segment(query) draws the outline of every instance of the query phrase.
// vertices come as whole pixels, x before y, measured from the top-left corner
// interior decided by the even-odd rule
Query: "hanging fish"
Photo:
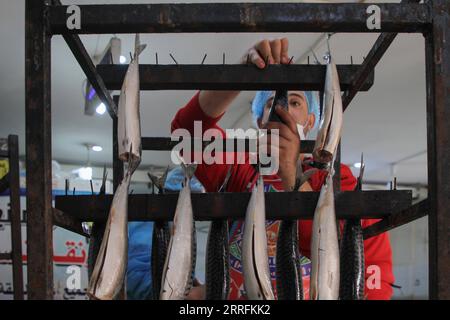
[[[276,255],[276,283],[278,300],[303,300],[303,289],[301,263],[300,262],[301,258],[298,246],[298,241],[297,220],[281,220],[278,233]]]
[[[139,163],[137,162],[130,162],[125,175],[114,195],[102,240],[93,271],[90,280],[87,294],[91,299],[110,300],[114,299],[121,290],[123,285],[127,266],[128,254],[128,199],[129,187],[132,175]]]
[[[268,261],[265,206],[264,188],[261,174],[257,181],[256,185],[253,189],[247,209],[245,220],[242,250],[242,259],[244,282],[244,286],[248,299],[253,300],[274,300],[274,295],[271,282],[271,278]]]
[[[343,111],[341,93],[339,79],[336,66],[330,56],[330,61],[327,65],[326,70],[326,76],[324,94],[324,105],[322,114],[322,118],[319,124],[319,129],[315,143],[313,154],[314,161],[320,163],[327,163],[331,162],[335,154],[341,135],[343,116]]]
[[[162,277],[160,299],[163,300],[181,300],[185,298],[189,292],[193,284],[196,259],[196,237],[191,198],[190,180],[194,174],[196,168],[196,164],[190,164],[186,165],[182,163],[182,167],[185,174],[185,179],[183,187],[179,194],[176,210],[174,217],[172,231]]]
[[[317,206],[314,214],[312,230],[311,253],[311,262],[312,266],[310,282],[310,296],[312,300],[337,300],[339,297],[339,277],[340,273],[339,250],[335,210],[334,197],[332,174],[329,173],[321,190]]]
[[[340,298],[342,300],[364,300],[364,253],[363,234],[360,219],[348,219],[345,223],[340,246],[341,261]]]
[[[170,240],[170,232],[168,223],[165,221],[155,221],[153,225],[151,258],[152,286],[153,295],[154,299],[158,299],[161,291],[161,284],[165,261]],[[158,194],[164,194],[164,187],[169,168],[167,168],[163,175],[160,177],[147,173],[153,183],[158,189]]]
[[[230,287],[229,262],[229,235],[228,220],[213,220],[211,224],[208,235],[206,254],[205,281],[206,293],[206,300],[227,300]],[[230,165],[223,184],[219,190],[219,192],[224,192],[231,175],[232,166]]]
[[[364,252],[364,245],[363,232],[360,219],[347,219],[345,222],[340,247],[341,264],[340,299],[343,300],[364,300],[365,277],[364,273],[365,269]],[[363,155],[361,155],[361,164],[359,176],[357,182],[356,190],[362,191],[362,179],[365,167],[363,159]]]
[[[118,136],[119,158],[123,161],[128,161],[129,157],[140,159],[142,151],[141,142],[140,114],[139,110],[140,100],[139,58],[140,53],[145,49],[146,45],[141,45],[139,34],[136,34],[135,39],[135,52],[129,65],[125,77],[121,90],[119,101],[118,120]]]

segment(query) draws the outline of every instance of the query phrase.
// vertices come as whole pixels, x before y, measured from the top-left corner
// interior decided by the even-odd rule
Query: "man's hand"
[[[276,105],[276,112],[283,122],[269,122],[263,126],[270,131],[270,137],[268,140],[267,150],[271,151],[271,147],[279,149],[279,159],[274,160],[278,162],[279,168],[278,174],[283,182],[284,189],[287,191],[292,191],[295,185],[296,172],[297,168],[297,162],[300,156],[300,139],[294,118],[290,115],[288,111]],[[275,135],[274,129],[278,129],[278,143],[277,145],[272,137]]]
[[[288,38],[283,38],[281,39],[275,39],[270,41],[266,39],[259,42],[249,49],[244,55],[241,60],[241,63],[247,63],[247,56],[249,62],[256,65],[259,68],[266,68],[266,60],[270,64],[288,64],[290,59],[288,53]]]
[[[281,39],[267,40],[267,39],[260,41],[250,48],[243,56],[239,63],[246,64],[248,59],[249,63],[256,65],[260,69],[265,68],[266,64],[266,60],[270,64],[288,64],[290,59],[288,53],[288,38],[283,38]],[[221,90],[200,90],[199,103],[201,108],[206,115],[210,117],[215,118],[223,114],[241,91]]]

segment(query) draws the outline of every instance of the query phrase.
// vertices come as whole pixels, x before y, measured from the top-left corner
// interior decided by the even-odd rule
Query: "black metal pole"
[[[24,300],[23,279],[22,248],[21,223],[20,192],[20,181],[19,158],[18,135],[10,135],[8,138],[9,163],[10,181],[10,202],[11,212],[10,216],[11,226],[11,237],[13,277],[14,300]]]
[[[25,77],[26,131],[27,209],[27,249],[28,299],[53,299],[53,263],[52,224],[52,181],[51,158],[51,35],[48,28],[48,0],[26,0],[25,5]]]
[[[450,79],[450,2],[446,0],[435,0],[426,2],[430,6],[433,17],[433,25],[431,31],[425,35],[427,103],[428,181],[428,197],[430,201],[429,224],[429,299],[450,299],[450,210],[450,171],[448,167],[450,160],[450,93],[449,89]]]
[[[67,6],[54,6],[51,10],[51,26],[54,34],[67,33],[92,34],[107,33],[177,33],[188,32],[193,33],[212,32],[331,32],[421,32],[429,24],[431,19],[426,6],[418,4],[378,3],[382,20],[380,29],[368,29],[367,22],[369,15],[366,10],[371,4],[344,3],[334,4],[297,3],[178,3],[176,4],[135,4],[113,5],[80,5],[82,19],[81,28],[72,30],[66,29]]]

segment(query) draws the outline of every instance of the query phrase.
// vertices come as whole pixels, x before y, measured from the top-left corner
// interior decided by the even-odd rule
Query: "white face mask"
[[[297,130],[301,140],[306,140],[305,127],[307,124],[307,120],[304,125],[298,123],[296,124],[297,126]]]

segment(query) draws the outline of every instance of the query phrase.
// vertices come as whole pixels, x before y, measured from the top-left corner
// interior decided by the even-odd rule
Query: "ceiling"
[[[426,154],[426,136],[424,42],[422,34],[402,34],[397,37],[377,67],[375,74],[375,84],[369,92],[359,93],[345,113],[342,146],[342,161],[351,164],[358,161],[363,151],[366,164],[366,180],[388,181],[394,173],[400,183],[427,183]],[[84,116],[82,86],[85,76],[62,38],[56,35],[52,42],[52,146],[53,158],[62,163],[83,164],[87,158],[85,143],[99,144],[104,148],[102,152],[91,154],[91,161],[95,164],[111,163],[112,145],[112,122],[106,112],[103,116]],[[205,63],[222,63],[222,53],[226,52],[226,63],[236,63],[249,46],[262,39],[287,36],[290,42],[290,54],[297,58],[304,54],[320,35],[316,34],[146,34],[141,36],[141,42],[146,43],[148,47],[140,57],[142,63],[155,63],[155,52],[158,52],[159,64],[173,64],[169,52],[182,64],[200,63],[206,52],[207,56]],[[2,100],[0,107],[0,137],[13,133],[20,135],[21,155],[25,155],[24,34],[24,0],[15,1],[1,0],[0,5],[0,93]],[[169,136],[170,122],[178,109],[185,104],[194,93],[193,91],[148,91],[141,93],[141,116],[143,136]],[[361,63],[376,39],[378,34],[344,34],[334,34],[331,41],[332,52],[337,63],[349,64],[352,55],[354,63]],[[249,108],[253,92],[242,92],[220,123],[225,128],[249,124]],[[113,35],[80,36],[90,55],[99,54]],[[167,152],[145,152],[141,167],[169,165],[169,157]],[[148,3],[153,1],[129,1],[63,0],[64,4],[113,3]],[[122,40],[122,52],[126,55],[133,50],[133,35],[118,35]],[[396,165],[393,171],[391,163],[417,155]],[[316,50],[322,56],[325,45]],[[154,1],[160,3],[172,1]]]

